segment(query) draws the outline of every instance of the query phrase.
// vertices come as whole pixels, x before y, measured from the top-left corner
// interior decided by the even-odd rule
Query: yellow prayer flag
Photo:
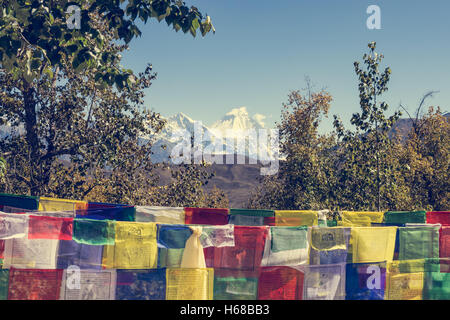
[[[166,300],[213,300],[214,268],[204,268],[200,269],[188,268],[168,268],[166,271]]]
[[[361,212],[343,211],[341,217],[342,215],[342,221],[338,221],[338,225],[345,226],[352,226],[369,227],[373,223],[382,223],[383,221],[384,213],[382,212],[366,211],[368,212]]]
[[[366,263],[388,261],[388,262],[393,260],[397,227],[355,227],[351,229],[351,234],[353,253],[352,258],[354,263]]]
[[[38,211],[66,211],[87,210],[87,202],[83,201],[75,200],[61,199],[45,197],[39,197],[39,204]]]
[[[157,267],[157,249],[156,234],[157,232],[156,223],[148,222],[144,223],[123,221],[116,221],[115,226],[115,244],[110,246],[105,244],[103,255],[103,266],[108,269],[112,268],[121,269],[152,269]]]
[[[393,261],[388,264],[388,268],[386,276],[386,291],[385,300],[422,300],[422,295],[424,284],[424,272],[417,272],[424,268],[424,260],[421,261],[417,260],[412,260],[408,261]]]
[[[288,210],[275,210],[275,225],[278,226],[318,226],[318,211]]]

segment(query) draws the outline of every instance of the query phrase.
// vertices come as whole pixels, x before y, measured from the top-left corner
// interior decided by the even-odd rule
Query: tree
[[[140,33],[135,24],[137,18],[145,22],[150,18],[164,19],[177,30],[181,29],[195,36],[195,30],[200,29],[204,35],[213,28],[208,16],[205,20],[195,7],[187,8],[182,2],[169,0],[151,1],[80,1],[82,21],[80,30],[69,30],[65,24],[65,10],[69,1],[3,1],[0,19],[0,121],[20,130],[1,141],[0,150],[9,154],[6,158],[9,167],[3,191],[83,199],[94,193],[109,201],[134,203],[146,201],[151,191],[157,189],[157,179],[152,171],[154,167],[150,160],[151,142],[143,143],[142,136],[154,136],[164,124],[159,115],[143,108],[144,90],[149,87],[156,76],[149,65],[144,72],[136,75],[120,66],[121,53],[128,48],[127,42]]]
[[[404,166],[403,174],[407,184],[409,186],[412,200],[411,207],[432,210],[448,210],[450,203],[449,199],[450,193],[449,177],[450,165],[450,122],[449,117],[444,116],[439,108],[430,107],[425,115],[419,116],[419,109],[416,113],[417,116],[411,120],[413,124],[405,142],[402,146],[401,161]]]
[[[288,102],[283,105],[281,121],[278,125],[280,140],[280,153],[287,158],[280,163],[280,167],[277,175],[265,178],[261,186],[252,196],[249,202],[250,207],[286,209],[321,209],[334,206],[332,186],[333,173],[329,165],[328,160],[333,158],[325,156],[334,146],[334,136],[318,134],[318,127],[323,116],[327,115],[332,99],[327,91],[313,92],[311,83],[307,78],[307,86],[305,94],[301,90],[291,91],[288,96]]]
[[[147,23],[148,19],[164,20],[177,31],[190,32],[194,37],[199,29],[203,36],[211,31],[215,31],[209,16],[203,16],[195,6],[187,7],[184,2],[177,0],[115,0],[111,1],[95,0],[80,0],[76,2],[65,0],[44,1],[40,0],[4,0],[1,5],[0,18],[0,66],[17,76],[26,79],[28,83],[46,73],[53,74],[58,68],[62,68],[69,62],[76,71],[88,68],[95,74],[97,81],[103,80],[110,85],[114,83],[120,87],[125,86],[132,78],[132,71],[112,67],[109,61],[118,57],[107,53],[103,50],[108,41],[92,20],[94,16],[101,19],[103,26],[113,31],[113,39],[127,44],[136,36],[140,36],[141,32],[137,26],[137,22]],[[71,29],[67,27],[67,22],[71,15],[65,12],[73,4],[77,5],[80,10],[80,29]]]
[[[373,42],[368,45],[370,54],[364,54],[363,58],[365,67],[361,68],[359,62],[354,62],[355,72],[359,80],[359,93],[361,112],[352,114],[351,124],[355,127],[355,131],[345,130],[341,121],[335,116],[334,124],[337,135],[341,140],[341,157],[342,167],[340,171],[341,193],[348,193],[344,198],[351,200],[354,194],[355,205],[379,210],[388,203],[382,203],[382,197],[396,185],[395,176],[396,166],[388,160],[391,149],[391,144],[388,133],[401,114],[398,111],[388,118],[385,114],[388,108],[388,103],[379,101],[380,96],[388,90],[388,83],[390,79],[391,69],[387,67],[383,72],[378,71],[384,55],[375,52],[377,43]],[[351,201],[345,205],[353,207]]]

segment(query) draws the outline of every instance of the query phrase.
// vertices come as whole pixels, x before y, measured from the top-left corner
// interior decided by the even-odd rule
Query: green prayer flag
[[[384,223],[402,224],[407,223],[426,223],[426,211],[389,211],[384,214]]]
[[[307,232],[308,228],[305,226],[301,226],[297,227],[270,227],[271,237],[271,251],[276,252],[289,250],[302,249],[306,248],[308,244],[307,239]]]
[[[9,269],[4,269],[0,270],[0,300],[6,300],[8,299],[8,295],[9,275]]]
[[[214,282],[214,287],[213,300],[257,300],[258,278],[246,278],[224,277],[215,277]]]
[[[115,241],[115,221],[107,220],[101,220],[85,219],[75,218],[73,222],[73,240],[79,243],[93,245],[114,245]]]
[[[423,296],[423,300],[450,300],[450,273],[442,272],[426,272],[425,275],[424,281]]]
[[[432,258],[439,258],[439,226],[421,226],[419,227],[401,227],[398,229],[399,241],[399,260],[408,260]]]

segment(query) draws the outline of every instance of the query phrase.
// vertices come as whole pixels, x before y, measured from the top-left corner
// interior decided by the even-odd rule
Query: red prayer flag
[[[61,269],[21,269],[11,268],[9,275],[8,300],[57,300],[59,299],[63,270]]]
[[[429,224],[442,224],[440,225],[450,226],[450,211],[435,211],[433,212],[427,212],[426,215],[426,223]]]
[[[228,224],[228,217],[229,209],[221,208],[223,209],[213,208],[193,208],[187,207],[189,208],[185,208],[185,224],[189,224],[212,225],[223,225]]]
[[[72,240],[73,228],[73,218],[58,217],[40,216],[29,216],[29,222],[28,239],[51,239],[68,240]]]
[[[281,266],[277,267],[261,267],[258,284],[258,300],[303,300],[303,286],[304,274],[298,270],[285,266]]]
[[[234,226],[235,247],[209,247],[204,249],[206,265],[212,268],[222,268],[224,273],[227,270],[239,270],[245,273],[247,277],[256,277],[261,263],[268,230],[268,227],[264,226]]]
[[[439,240],[440,244],[439,246],[440,250],[440,258],[450,258],[450,226],[442,226],[440,232]]]

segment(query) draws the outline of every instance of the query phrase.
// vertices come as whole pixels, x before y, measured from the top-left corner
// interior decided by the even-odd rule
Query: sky
[[[187,4],[196,6],[201,12],[210,16],[217,32],[194,38],[189,34],[177,33],[163,21],[159,23],[155,20],[141,26],[142,36],[131,41],[129,51],[124,54],[122,64],[136,72],[142,71],[149,62],[158,77],[146,92],[145,105],[167,117],[182,112],[209,126],[233,108],[245,106],[251,115],[258,113],[265,115],[268,128],[279,122],[282,105],[291,90],[305,88],[305,76],[309,77],[317,90],[325,88],[333,97],[328,119],[324,119],[320,129],[324,133],[332,130],[332,115],[337,114],[350,129],[351,114],[359,111],[358,82],[354,72],[353,61],[362,61],[363,54],[368,52],[367,43],[377,41],[377,52],[384,54],[382,68],[389,66],[392,70],[389,91],[381,98],[390,105],[389,113],[393,113],[401,102],[410,112],[416,109],[423,94],[430,90],[440,91],[426,104],[438,106],[450,112],[450,0],[391,0],[387,1],[343,0],[185,0]],[[369,5],[378,5],[381,10],[381,30],[369,30],[365,24],[369,16],[366,12]]]

